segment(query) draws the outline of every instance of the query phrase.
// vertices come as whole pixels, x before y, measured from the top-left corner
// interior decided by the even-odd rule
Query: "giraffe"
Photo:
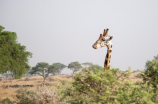
[[[107,46],[107,53],[105,59],[104,66],[107,70],[110,69],[110,62],[112,50],[112,44],[113,46],[111,39],[112,41],[113,36],[109,36],[108,34],[108,30],[109,30],[107,27],[106,31],[104,28],[103,34],[100,34],[99,39],[94,43],[92,47],[95,49],[100,48],[98,47],[103,47]]]

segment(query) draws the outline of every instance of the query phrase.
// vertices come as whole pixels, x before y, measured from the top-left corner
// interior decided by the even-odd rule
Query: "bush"
[[[129,81],[125,81],[125,80],[129,75],[130,74],[130,70],[123,72],[119,71],[119,69],[113,69],[109,70],[101,71],[96,72],[95,74],[87,69],[84,73],[81,72],[74,77],[74,81],[65,87],[66,88],[62,90],[62,96],[61,101],[65,101],[71,104],[108,104],[132,104],[130,103],[137,104],[154,104],[155,100],[153,100],[153,96],[155,96],[155,94],[153,92],[153,88],[145,84],[140,83],[142,82],[138,82],[135,84],[133,84]]]
[[[152,85],[153,87],[157,88],[158,84],[158,55],[153,57],[155,58],[151,61],[147,61],[146,64],[146,68],[143,74],[142,75],[144,83],[148,83],[148,85]]]
[[[13,102],[8,98],[6,98],[2,100],[1,103],[4,104],[14,104],[14,102]]]

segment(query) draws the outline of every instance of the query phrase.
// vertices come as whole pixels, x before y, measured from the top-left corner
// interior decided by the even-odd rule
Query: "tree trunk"
[[[43,82],[43,88],[45,86],[45,82],[46,78],[45,76]]]
[[[75,70],[73,70],[73,71],[72,78],[75,72]]]

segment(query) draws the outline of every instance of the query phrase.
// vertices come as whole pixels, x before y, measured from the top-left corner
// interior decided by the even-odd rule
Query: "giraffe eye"
[[[110,41],[113,37],[112,35],[110,38]]]
[[[105,39],[102,39],[102,41],[105,41]]]

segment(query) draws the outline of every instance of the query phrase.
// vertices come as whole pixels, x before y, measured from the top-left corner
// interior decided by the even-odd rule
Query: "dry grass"
[[[22,85],[34,85],[34,87],[28,87],[25,89],[35,89],[39,87],[41,87],[41,86],[43,79],[41,76],[34,76],[30,77],[27,77],[30,79],[26,81],[26,77],[20,78],[22,79],[7,80],[7,83],[6,80],[4,77],[1,82],[0,80],[0,102],[3,99],[7,98],[7,97],[12,100],[14,100],[13,97],[13,95],[16,95],[16,91],[20,88],[14,88],[10,87],[6,88],[3,86],[12,85],[17,85],[15,84]],[[54,76],[50,76],[46,79],[46,83],[49,85],[53,85],[51,86],[58,84],[56,83],[60,82],[60,80],[64,80],[68,81],[72,80],[72,75],[56,75]],[[140,72],[138,71],[133,73],[128,77],[127,81],[128,80],[131,80],[134,84],[137,81],[141,81],[142,79],[136,77],[136,75],[140,74]]]
[[[17,85],[15,84],[22,85],[35,85],[32,87],[28,87],[25,89],[34,89],[40,87],[41,87],[42,81],[43,83],[43,78],[40,76],[34,76],[30,77],[27,77],[30,79],[27,81],[25,81],[26,77],[22,77],[21,79],[13,79],[15,80],[8,79],[7,82],[5,78],[2,79],[2,81],[0,81],[0,102],[3,98],[4,99],[7,97],[11,99],[12,100],[13,100],[12,96],[15,95],[16,95],[16,91],[21,88],[13,88],[11,87],[5,88],[5,86],[10,85]],[[48,83],[53,86],[54,85],[55,85],[59,82],[61,81],[59,80],[65,80],[70,81],[72,79],[71,76],[72,75],[57,75],[53,76],[49,76],[46,80],[46,83]],[[50,80],[51,79],[53,80]]]

